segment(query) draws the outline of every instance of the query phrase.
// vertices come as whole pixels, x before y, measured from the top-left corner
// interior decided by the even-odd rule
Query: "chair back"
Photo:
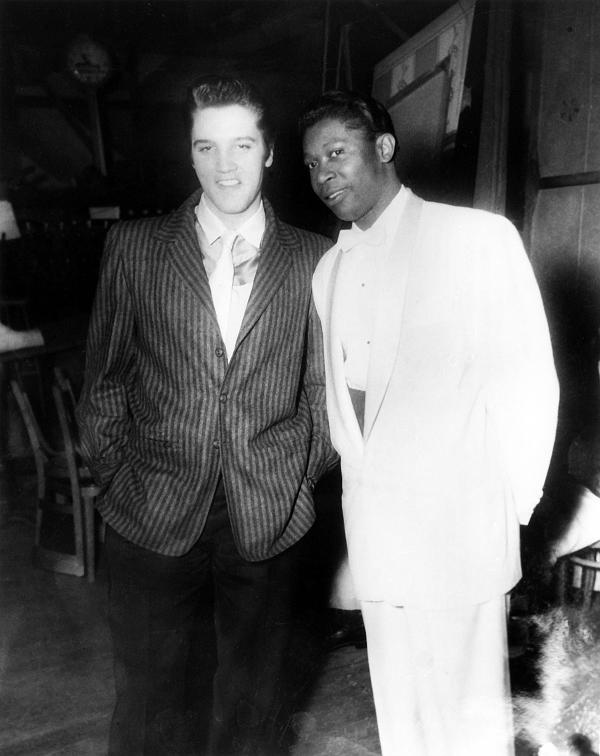
[[[59,366],[54,366],[54,372],[55,380],[57,385],[60,390],[65,406],[70,416],[75,419],[76,400],[74,391],[70,379]]]
[[[63,573],[78,576],[87,575],[88,582],[93,582],[95,575],[95,556],[94,505],[100,490],[92,484],[88,470],[79,462],[77,426],[75,420],[75,401],[73,391],[67,378],[59,374],[53,383],[52,391],[62,442],[62,450],[54,450],[46,441],[40,429],[27,394],[18,380],[11,380],[11,388],[24,423],[35,461],[38,485],[38,498],[34,550],[34,565]],[[51,518],[54,513],[72,516],[74,543],[74,553],[58,543],[53,543],[44,524],[46,516]]]
[[[75,401],[70,382],[60,370],[55,368],[55,380],[52,387],[52,393],[62,439],[64,453],[72,489],[74,501],[79,502],[80,495],[79,490],[81,485],[79,470],[80,464],[78,451],[79,447],[78,438],[78,430],[75,415]]]
[[[557,597],[560,604],[564,604],[571,593],[578,596],[583,609],[589,609],[593,603],[594,595],[600,592],[600,540],[576,552],[568,554],[560,559],[557,564]]]
[[[78,514],[78,520],[75,524],[76,540],[82,527],[85,537],[85,545],[81,547],[81,553],[85,553],[85,571],[89,582],[93,582],[95,573],[95,503],[101,491],[93,482],[89,471],[81,460],[78,429],[75,412],[76,404],[75,396],[69,378],[58,368],[54,368],[55,380],[53,384],[52,391],[61,433],[71,489],[71,497],[74,513]]]
[[[21,382],[17,379],[11,379],[10,384],[12,393],[14,397],[27,433],[30,446],[33,454],[36,470],[38,489],[38,499],[44,499],[46,484],[46,465],[50,458],[59,454],[47,442],[36,419],[29,397]]]
[[[89,487],[94,485],[92,481],[90,471],[81,459],[78,424],[76,418],[76,401],[71,382],[65,373],[56,366],[54,370],[55,380],[52,387],[52,392],[61,434],[63,447],[62,452],[66,460],[69,475],[73,488],[79,490],[83,486]],[[79,498],[74,489],[74,497]]]

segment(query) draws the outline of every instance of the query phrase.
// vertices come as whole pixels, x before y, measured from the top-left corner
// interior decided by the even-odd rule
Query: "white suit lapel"
[[[380,293],[374,327],[374,336],[368,372],[365,411],[364,438],[367,442],[386,393],[397,357],[406,292],[407,282],[416,243],[420,217],[423,201],[409,192],[404,210],[399,221],[397,234],[380,269],[381,278],[377,289]]]
[[[361,456],[364,448],[362,436],[350,397],[345,378],[344,369],[344,364],[341,339],[335,328],[336,319],[333,315],[336,302],[336,282],[341,260],[342,250],[337,249],[331,270],[325,300],[327,309],[325,314],[324,343],[326,370],[330,378],[334,390],[328,393],[331,404],[328,408],[330,415],[338,418],[340,430],[344,437],[350,444],[355,456]]]

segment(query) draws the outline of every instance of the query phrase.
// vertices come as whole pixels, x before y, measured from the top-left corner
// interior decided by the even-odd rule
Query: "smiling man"
[[[290,598],[300,542],[314,521],[312,489],[328,463],[334,461],[325,414],[324,373],[320,327],[311,300],[311,276],[328,240],[279,222],[262,193],[263,173],[273,162],[273,141],[263,100],[248,83],[214,77],[197,82],[189,91],[187,110],[192,162],[202,188],[169,216],[117,224],[108,235],[90,328],[85,382],[78,410],[84,455],[104,493],[99,509],[108,526],[106,547],[110,584],[110,622],[115,654],[116,702],[110,733],[110,753],[123,755],[208,753],[189,731],[202,713],[190,695],[207,678],[213,691],[209,754],[270,754],[269,726],[289,625]],[[199,666],[198,622],[208,617],[216,632],[216,657]]]
[[[364,618],[378,726],[383,756],[509,756],[513,751],[504,597],[520,578],[519,523],[526,523],[541,494],[554,439],[558,392],[549,335],[540,294],[518,233],[504,217],[481,211],[425,202],[402,185],[394,164],[396,140],[390,116],[377,101],[348,92],[329,92],[316,101],[301,118],[305,161],[315,193],[341,220],[353,222],[321,260],[312,282],[324,336],[328,412],[333,444],[342,457],[343,509],[351,577]]]

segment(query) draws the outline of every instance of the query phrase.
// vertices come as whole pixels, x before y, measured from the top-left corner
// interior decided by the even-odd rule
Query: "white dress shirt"
[[[253,279],[244,284],[234,284],[230,252],[227,250],[226,254],[221,254],[215,267],[209,275],[209,283],[219,326],[229,360],[232,356],[252,289]],[[222,238],[230,248],[235,236],[241,236],[259,252],[266,225],[266,218],[262,200],[256,213],[235,231],[227,228],[220,219],[209,208],[203,195],[195,210],[196,217],[209,245],[218,244]],[[209,268],[205,256],[204,263],[208,273]]]
[[[336,329],[341,336],[346,380],[349,388],[362,391],[366,390],[374,320],[378,299],[377,284],[380,267],[395,236],[406,199],[406,190],[402,188],[371,227],[364,232],[354,223],[350,229],[341,231],[336,245],[343,250],[336,285],[336,305],[335,309]]]

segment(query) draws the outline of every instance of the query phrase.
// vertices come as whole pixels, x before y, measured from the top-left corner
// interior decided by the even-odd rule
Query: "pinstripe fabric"
[[[311,277],[317,261],[330,242],[324,238],[279,222],[266,201],[267,225],[254,286],[231,362],[227,361],[194,228],[193,209],[199,198],[198,192],[169,216],[117,224],[108,234],[88,337],[86,375],[78,412],[84,455],[98,482],[107,489],[99,509],[109,524],[126,538],[146,548],[168,555],[184,554],[198,538],[204,526],[220,470],[223,475],[234,536],[241,555],[253,561],[268,558],[295,543],[310,527],[314,519],[312,487],[332,457],[325,409],[323,360],[320,328],[311,299]]]

